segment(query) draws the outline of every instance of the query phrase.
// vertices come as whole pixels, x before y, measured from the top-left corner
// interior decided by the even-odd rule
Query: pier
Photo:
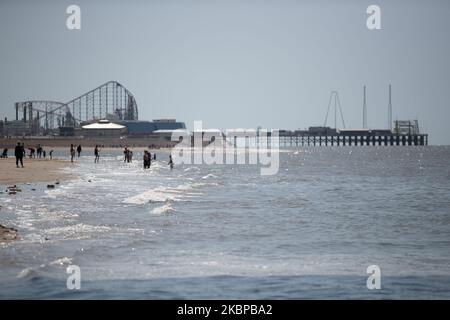
[[[406,134],[408,135],[390,134],[383,135],[375,134],[344,134],[328,135],[292,134],[284,132],[280,132],[280,146],[288,147],[301,146],[424,146],[428,145],[428,134]]]

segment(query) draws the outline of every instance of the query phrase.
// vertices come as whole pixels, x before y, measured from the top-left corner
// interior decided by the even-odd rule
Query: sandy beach
[[[15,158],[11,157],[6,159],[0,159],[0,185],[7,185],[24,183],[45,182],[52,182],[66,180],[70,178],[70,176],[61,173],[59,169],[71,164],[70,161],[42,159],[34,159],[24,158],[24,168],[16,168],[15,162]]]

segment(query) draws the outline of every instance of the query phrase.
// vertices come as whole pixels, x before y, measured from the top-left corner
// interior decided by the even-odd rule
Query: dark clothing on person
[[[93,162],[98,163],[99,159],[99,153],[98,146],[96,146],[94,150],[95,160],[95,161]]]
[[[23,164],[23,155],[24,157],[23,145],[22,147],[19,143],[15,148],[16,166],[19,167],[19,161],[22,167],[24,167]]]
[[[150,168],[151,162],[151,157],[150,152],[149,154],[146,150],[144,153],[143,160],[144,169],[146,169]]]

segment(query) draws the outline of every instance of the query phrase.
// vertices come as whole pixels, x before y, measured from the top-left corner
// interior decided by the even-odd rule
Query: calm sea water
[[[62,183],[50,191],[41,184],[23,186],[24,191],[16,196],[0,195],[0,223],[16,227],[22,236],[22,241],[0,246],[0,298],[67,298],[71,299],[98,298],[207,298],[291,299],[304,298],[361,298],[368,299],[391,298],[450,298],[450,147],[347,147],[335,148],[317,147],[285,150],[280,154],[280,172],[273,176],[260,176],[258,167],[246,165],[192,165],[176,166],[171,172],[167,165],[168,152],[157,152],[157,160],[147,172],[142,169],[141,154],[135,153],[136,162],[125,164],[121,152],[103,152],[100,164],[95,164],[90,150],[64,172],[76,174],[78,179]],[[71,291],[66,288],[67,265],[78,265],[81,269],[81,291]],[[366,268],[374,264],[381,268],[381,290],[368,290]]]

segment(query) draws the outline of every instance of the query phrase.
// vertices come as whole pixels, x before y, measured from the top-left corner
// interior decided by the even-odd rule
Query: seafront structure
[[[0,121],[0,136],[23,137],[46,137],[80,139],[84,138],[126,136],[132,138],[143,138],[150,137],[155,130],[168,130],[185,129],[185,124],[174,119],[162,119],[151,121],[139,120],[137,103],[132,93],[117,81],[109,81],[65,103],[48,100],[33,100],[14,103],[15,111],[15,120],[11,121]],[[105,127],[105,121],[111,121],[111,125]]]
[[[138,119],[138,108],[136,100],[131,92],[118,82],[110,81],[65,103],[53,101],[34,100],[15,103],[15,121],[0,121],[0,137],[18,137],[28,139],[62,140],[66,139],[75,140],[79,143],[84,140],[89,140],[102,139],[109,139],[107,143],[111,145],[133,144],[146,145],[172,146],[177,143],[170,138],[177,130],[186,131],[186,125],[173,119],[160,119],[149,121]],[[310,127],[306,130],[279,130],[280,146],[372,146],[376,145],[393,146],[419,146],[428,145],[428,134],[422,133],[417,120],[400,120],[392,121],[392,88],[389,84],[388,113],[388,128],[374,129],[369,129],[367,122],[367,111],[366,86],[363,87],[363,118],[362,129],[347,129],[338,92],[332,90],[329,100],[325,120],[322,126]],[[327,122],[332,115],[334,105],[334,127],[327,126]],[[338,128],[338,119],[340,122],[341,128]]]

